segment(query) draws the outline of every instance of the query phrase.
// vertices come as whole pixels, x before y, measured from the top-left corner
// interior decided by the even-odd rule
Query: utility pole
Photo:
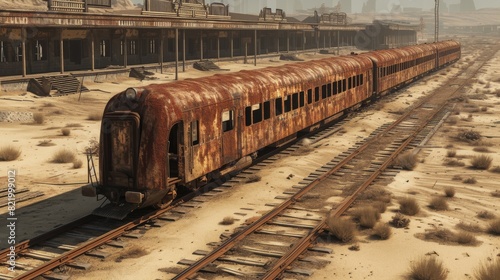
[[[439,1],[441,0],[435,0],[435,40],[433,41],[438,42],[439,38]]]

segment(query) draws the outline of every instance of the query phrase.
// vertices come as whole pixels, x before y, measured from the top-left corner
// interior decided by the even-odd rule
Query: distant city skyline
[[[298,10],[305,10],[309,9],[320,8],[323,3],[328,7],[334,7],[340,1],[345,4],[351,1],[351,5],[350,9],[344,10],[347,6],[342,9],[348,13],[361,13],[363,5],[368,2],[368,0],[306,0],[308,1],[300,0],[204,0],[207,4],[216,2],[220,3],[229,4],[231,12],[241,12],[251,14],[258,14],[263,7],[268,7],[273,9],[281,8],[288,14],[294,14]],[[376,0],[376,11],[379,13],[386,13],[392,10],[393,5],[399,5],[405,8],[419,8],[425,10],[430,10],[434,8],[435,2],[434,0],[423,0],[419,1],[411,0]],[[500,1],[482,0],[474,0],[476,9],[493,8],[500,8]],[[442,0],[447,6],[460,3],[460,0]],[[136,4],[143,4],[144,0],[130,0]]]

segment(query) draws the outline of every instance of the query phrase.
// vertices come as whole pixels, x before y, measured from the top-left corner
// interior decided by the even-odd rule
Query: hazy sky
[[[384,12],[390,11],[393,4],[398,5],[402,4],[405,7],[415,7],[422,8],[425,10],[433,9],[435,1],[433,0],[377,0],[377,11]],[[234,3],[241,1],[247,2],[251,7],[249,12],[254,13],[258,13],[262,7],[258,7],[260,3],[265,1],[253,0],[205,0],[206,3],[219,2],[229,3],[230,7],[234,7]],[[328,6],[332,6],[338,3],[338,0],[300,0],[301,3],[304,9],[320,7],[323,2]],[[476,9],[489,8],[493,7],[500,8],[500,1],[496,0],[474,0]],[[353,12],[361,12],[361,6],[368,0],[352,0],[352,8]],[[460,2],[460,0],[443,0],[447,4],[455,4]],[[132,0],[132,2],[142,4],[144,0]],[[276,0],[268,0],[269,6],[274,8],[272,3]],[[292,11],[285,11],[289,14],[292,14]]]

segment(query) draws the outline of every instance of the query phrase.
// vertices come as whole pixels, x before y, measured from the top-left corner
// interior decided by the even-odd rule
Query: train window
[[[309,103],[310,105],[313,101],[312,89],[308,89],[307,94],[308,105]]]
[[[282,98],[278,98],[276,99],[275,100],[275,112],[276,116],[278,116],[282,114],[283,112],[283,107],[282,109],[283,105],[282,105],[283,103]]]
[[[327,96],[327,85],[325,84],[326,85],[322,85],[322,99],[325,99]]]
[[[320,98],[320,92],[319,87],[315,87],[315,102],[318,102]]]
[[[298,109],[299,105],[298,95],[299,95],[298,93],[294,93],[292,96],[292,108],[293,110]]]
[[[360,76],[360,85],[363,85],[364,83],[364,76],[362,73]]]
[[[302,107],[305,105],[305,96],[304,91],[301,91],[299,95],[299,106]]]
[[[351,89],[352,87],[352,77],[349,77],[348,80],[348,89]]]
[[[199,143],[199,129],[198,120],[196,120],[191,122],[191,142],[192,146],[200,144]]]
[[[245,108],[245,124],[246,126],[250,126],[252,123],[251,116],[252,118],[252,110],[251,106],[249,106]]]
[[[222,113],[222,128],[223,132],[225,132],[233,130],[234,126],[233,110],[229,110]]]
[[[342,81],[342,87],[343,91],[346,91],[347,89],[347,84],[346,86],[347,81],[348,80],[344,79]]]
[[[271,115],[270,108],[271,104],[270,106],[270,101],[266,101],[265,103],[264,101],[264,120],[265,120],[269,119]]]
[[[342,82],[340,79],[338,82],[337,80],[338,92],[338,93],[342,93]]]
[[[289,95],[285,97],[284,102],[284,111],[285,113],[291,111],[291,96]]]
[[[262,104],[258,103],[260,104],[255,104],[251,106],[252,110],[252,123],[255,124],[261,122],[263,117],[262,115],[263,111],[262,108]]]
[[[337,83],[339,82],[335,81],[337,82],[333,82],[333,93],[334,95],[338,94],[338,87]]]
[[[333,84],[329,83],[327,85],[327,97],[331,97],[332,95],[332,85]]]

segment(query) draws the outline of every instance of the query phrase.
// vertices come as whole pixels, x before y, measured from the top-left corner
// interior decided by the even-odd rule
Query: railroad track
[[[451,79],[444,85],[409,108],[398,120],[380,127],[369,138],[357,143],[345,153],[341,154],[309,175],[281,197],[285,200],[259,219],[245,227],[230,237],[211,252],[198,251],[194,253],[204,257],[196,261],[182,260],[178,263],[190,266],[172,279],[191,279],[197,275],[208,278],[221,274],[228,274],[243,278],[278,279],[287,273],[311,275],[312,271],[302,267],[302,263],[318,262],[313,258],[304,257],[307,250],[328,253],[327,249],[312,247],[318,237],[327,235],[327,219],[338,218],[346,212],[367,187],[377,184],[384,184],[385,177],[395,175],[399,169],[389,169],[398,155],[410,149],[416,150],[428,140],[449,114],[449,101],[458,93],[464,93],[464,87],[499,49],[494,49],[482,54],[480,58],[458,75],[455,79]],[[203,275],[208,272],[213,275]],[[326,210],[328,206],[332,211]]]

